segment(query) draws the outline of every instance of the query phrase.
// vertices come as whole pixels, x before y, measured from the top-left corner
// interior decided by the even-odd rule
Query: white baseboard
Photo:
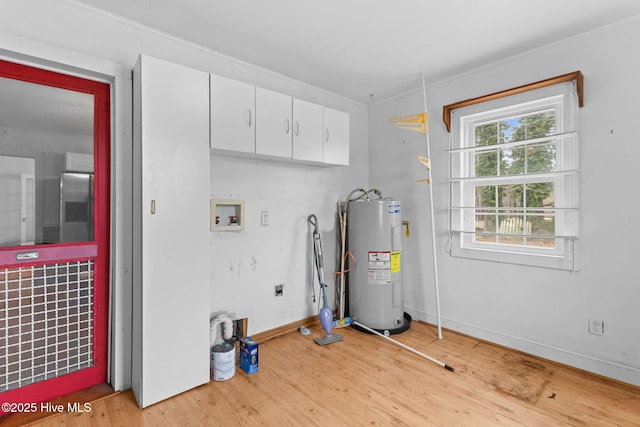
[[[569,366],[636,386],[640,386],[640,368],[622,364],[595,356],[553,346],[519,337],[506,334],[463,322],[456,321],[448,318],[441,318],[442,327],[486,341]],[[422,320],[431,324],[438,324],[436,315],[416,311],[411,309],[404,308],[415,320]]]

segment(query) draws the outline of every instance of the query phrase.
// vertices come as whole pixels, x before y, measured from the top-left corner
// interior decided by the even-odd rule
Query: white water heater
[[[348,292],[349,315],[365,325],[373,329],[389,331],[402,328],[405,322],[402,300],[402,274],[401,265],[402,235],[401,202],[386,198],[371,198],[367,197],[347,202],[347,239],[349,249],[357,261],[355,269],[349,272]]]

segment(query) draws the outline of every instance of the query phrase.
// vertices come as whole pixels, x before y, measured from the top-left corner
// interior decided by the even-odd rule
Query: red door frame
[[[71,261],[81,258],[94,258],[94,302],[93,313],[94,335],[93,346],[94,366],[58,377],[0,393],[0,401],[12,403],[35,403],[47,401],[89,387],[106,382],[107,378],[108,350],[108,337],[110,230],[110,84],[104,83],[0,60],[0,77],[8,78],[90,94],[94,97],[94,242],[53,244],[4,248],[0,248],[0,263],[7,267],[31,266],[36,264],[32,260],[21,263],[16,260],[15,254],[21,252],[30,252],[36,250],[40,253],[38,265],[50,260]]]

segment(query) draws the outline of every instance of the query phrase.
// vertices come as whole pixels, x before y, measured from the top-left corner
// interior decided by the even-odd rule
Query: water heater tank
[[[347,212],[348,247],[357,261],[355,269],[350,272],[348,286],[349,294],[349,315],[370,328],[381,330],[390,330],[402,327],[404,320],[402,297],[401,251],[402,243],[401,203],[390,199],[374,199],[364,198],[348,202]]]

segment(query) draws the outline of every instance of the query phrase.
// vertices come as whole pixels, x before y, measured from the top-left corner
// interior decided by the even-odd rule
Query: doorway
[[[107,381],[109,252],[110,224],[110,84],[0,60],[0,370],[0,395],[3,402],[42,402]]]

